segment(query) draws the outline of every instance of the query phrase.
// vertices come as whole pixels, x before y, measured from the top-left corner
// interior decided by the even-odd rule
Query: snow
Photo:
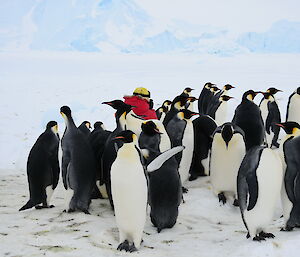
[[[228,120],[231,120],[235,108],[239,103],[243,92],[249,89],[265,90],[272,85],[285,92],[276,94],[284,118],[288,96],[298,87],[300,70],[299,55],[242,54],[237,57],[215,57],[195,54],[133,55],[119,54],[43,52],[1,52],[0,57],[1,98],[0,105],[1,118],[0,123],[0,217],[2,222],[0,224],[1,256],[84,256],[120,256],[128,254],[116,250],[118,243],[118,235],[115,220],[107,200],[93,200],[91,206],[91,215],[62,213],[64,206],[64,191],[61,180],[51,202],[56,206],[54,209],[17,211],[28,199],[28,189],[26,173],[26,162],[28,154],[37,137],[44,131],[46,123],[50,120],[56,120],[59,124],[61,136],[64,130],[64,123],[58,109],[63,105],[70,105],[75,122],[79,125],[84,120],[94,121],[101,120],[109,130],[115,127],[114,109],[100,103],[115,99],[122,99],[123,95],[131,93],[135,87],[142,86],[149,89],[156,108],[167,98],[171,99],[182,91],[187,86],[195,88],[194,95],[198,97],[205,82],[210,81],[221,87],[228,82],[237,87],[228,93],[236,98],[228,103],[230,107]],[[181,205],[177,224],[171,230],[164,230],[158,235],[148,218],[146,223],[142,246],[139,252],[131,255],[136,256],[241,256],[298,256],[300,235],[298,230],[288,233],[279,231],[283,223],[279,202],[273,222],[268,231],[274,233],[276,238],[260,243],[245,239],[246,231],[238,210],[229,203],[221,207],[213,193],[207,177],[186,184],[190,191],[185,196],[186,203]]]

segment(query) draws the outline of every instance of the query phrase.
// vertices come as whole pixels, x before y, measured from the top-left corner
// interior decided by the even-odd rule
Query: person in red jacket
[[[151,108],[153,108],[153,102],[151,98],[150,100],[150,92],[145,88],[141,87],[134,89],[133,95],[129,96],[124,96],[124,101],[125,103],[136,107],[132,109],[135,114],[139,116],[141,116],[146,120],[153,119],[157,119],[157,116],[155,110]]]

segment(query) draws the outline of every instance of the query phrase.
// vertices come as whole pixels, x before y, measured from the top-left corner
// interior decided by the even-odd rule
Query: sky
[[[300,21],[299,11],[300,9],[300,1],[294,0],[221,0],[174,0],[170,1],[166,0],[134,0],[142,7],[149,12],[149,14],[162,24],[168,24],[172,20],[183,20],[193,24],[219,26],[228,28],[234,32],[239,32],[252,31],[261,32],[266,30],[275,22],[279,20],[286,19],[292,21]]]

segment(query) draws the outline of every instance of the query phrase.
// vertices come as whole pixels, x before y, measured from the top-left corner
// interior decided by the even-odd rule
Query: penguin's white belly
[[[287,121],[294,121],[300,124],[300,95],[296,94],[291,98],[288,112],[288,116]]]
[[[209,173],[209,169],[210,155],[210,151],[209,149],[208,156],[208,157],[202,160],[201,161],[202,166],[203,164],[204,170],[204,175],[205,173],[208,177]]]
[[[48,206],[50,205],[50,201],[52,197],[54,191],[52,187],[52,185],[48,185],[50,186],[47,186],[45,190],[46,192],[47,199],[46,200]]]
[[[182,156],[178,171],[179,171],[180,176],[182,184],[183,183],[188,179],[189,171],[191,165],[194,147],[194,135],[193,126],[191,121],[188,121],[185,129],[182,141],[182,145],[186,148],[182,151]]]
[[[283,213],[285,224],[286,226],[286,224],[289,219],[291,210],[292,210],[293,205],[291,201],[290,201],[286,192],[284,179],[287,166],[284,159],[283,148],[283,144],[286,140],[288,138],[284,139],[280,147],[278,155],[280,156],[282,163],[283,175],[282,179],[281,196],[281,201],[283,212]]]
[[[227,120],[228,122],[227,117],[227,102],[222,102],[224,103],[221,103],[215,114],[215,121],[218,127],[219,126],[223,125]]]
[[[256,204],[253,209],[249,211],[245,210],[244,213],[244,217],[248,227],[250,234],[252,238],[258,233],[262,231],[272,220],[280,192],[282,183],[282,168],[281,161],[277,154],[272,151],[274,150],[267,148],[264,149],[256,172],[258,184],[258,196]]]
[[[163,152],[170,149],[171,147],[171,141],[168,135],[162,122],[162,120],[157,120],[153,119],[153,120],[151,119],[156,125],[158,129],[162,134],[161,135],[159,148],[160,152]]]
[[[266,120],[268,115],[268,105],[267,107],[268,101],[264,100],[263,100],[261,103],[260,107],[262,119],[263,119],[264,125],[266,124]]]
[[[162,111],[161,116],[159,120],[162,122],[164,121],[166,114],[167,113],[163,112]]]
[[[263,121],[265,129],[266,129],[266,121],[269,113],[268,108],[268,102],[267,100],[263,100],[260,106],[261,114]],[[274,134],[271,130],[270,128],[270,134],[266,133],[268,132],[265,133],[266,137],[265,140],[266,138],[266,142],[268,145],[268,147],[270,147],[272,143],[273,137],[274,139]]]
[[[144,121],[145,120],[139,119],[133,116],[134,115],[135,115],[133,111],[130,111],[126,116],[126,129],[131,130],[133,132],[139,137],[140,134],[142,130],[141,131],[141,126]]]
[[[120,231],[130,239],[133,241],[136,234],[141,234],[145,225],[146,217],[147,193],[147,183],[142,166],[136,157],[135,161],[131,158],[118,160],[118,156],[112,166],[111,171],[111,180],[112,196],[114,204],[117,225]],[[123,146],[119,151],[122,151]]]
[[[235,134],[229,143],[227,149],[221,134],[216,134],[214,138],[211,153],[210,177],[213,188],[215,193],[217,194],[221,192],[231,192],[236,196],[236,184],[238,171],[241,163],[245,155],[245,144],[242,135],[238,134]]]

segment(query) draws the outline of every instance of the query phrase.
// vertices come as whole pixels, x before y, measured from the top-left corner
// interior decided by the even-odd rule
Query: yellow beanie
[[[133,95],[139,95],[145,97],[150,97],[150,93],[147,89],[142,87],[139,87],[135,89],[133,93]]]

